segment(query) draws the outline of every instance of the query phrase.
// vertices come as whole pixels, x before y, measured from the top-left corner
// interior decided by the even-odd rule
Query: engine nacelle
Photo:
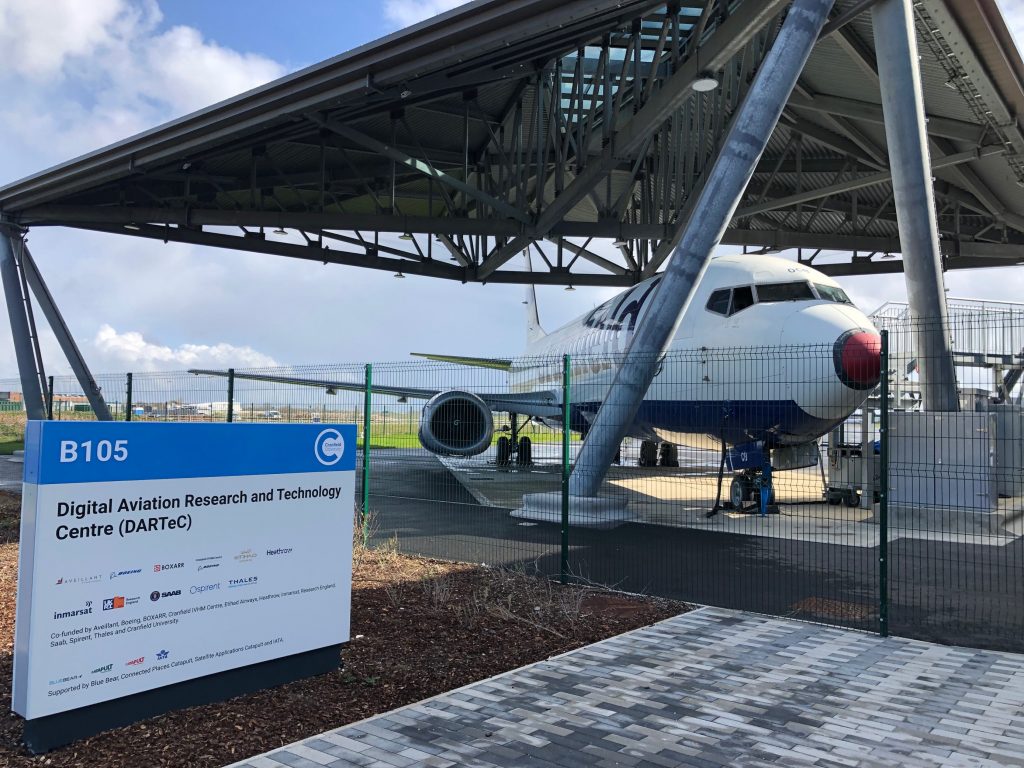
[[[452,390],[439,393],[428,401],[423,408],[418,436],[422,446],[435,454],[458,456],[472,456],[484,452],[491,444],[493,433],[493,419],[491,411],[481,398],[470,392]]]

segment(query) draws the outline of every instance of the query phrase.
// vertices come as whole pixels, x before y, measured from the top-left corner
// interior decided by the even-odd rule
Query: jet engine
[[[436,454],[458,456],[472,456],[482,453],[490,446],[493,434],[493,419],[491,410],[479,396],[469,392],[453,390],[439,393],[430,399],[423,408],[418,435],[421,446]]]

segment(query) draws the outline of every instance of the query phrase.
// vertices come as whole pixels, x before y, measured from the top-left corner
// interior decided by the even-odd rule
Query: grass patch
[[[23,440],[5,440],[0,442],[0,455],[12,455],[17,450],[24,450],[24,444]]]

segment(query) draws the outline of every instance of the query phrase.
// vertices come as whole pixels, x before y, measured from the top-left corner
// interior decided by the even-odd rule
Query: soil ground
[[[401,555],[391,545],[376,549],[355,548],[352,602],[352,641],[342,650],[342,667],[334,672],[215,704],[178,711],[109,732],[35,758],[21,746],[22,719],[9,713],[16,593],[20,496],[0,493],[0,765],[15,768],[44,765],[66,768],[108,768],[221,766],[553,655],[675,615],[689,608],[682,603],[611,593],[580,586],[563,587],[526,574]]]

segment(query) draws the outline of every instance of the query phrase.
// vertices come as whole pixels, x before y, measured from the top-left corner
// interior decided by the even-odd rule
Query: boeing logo
[[[317,437],[314,444],[314,452],[317,459],[323,466],[332,466],[340,461],[344,452],[345,444],[340,432],[334,429],[324,429]]]

